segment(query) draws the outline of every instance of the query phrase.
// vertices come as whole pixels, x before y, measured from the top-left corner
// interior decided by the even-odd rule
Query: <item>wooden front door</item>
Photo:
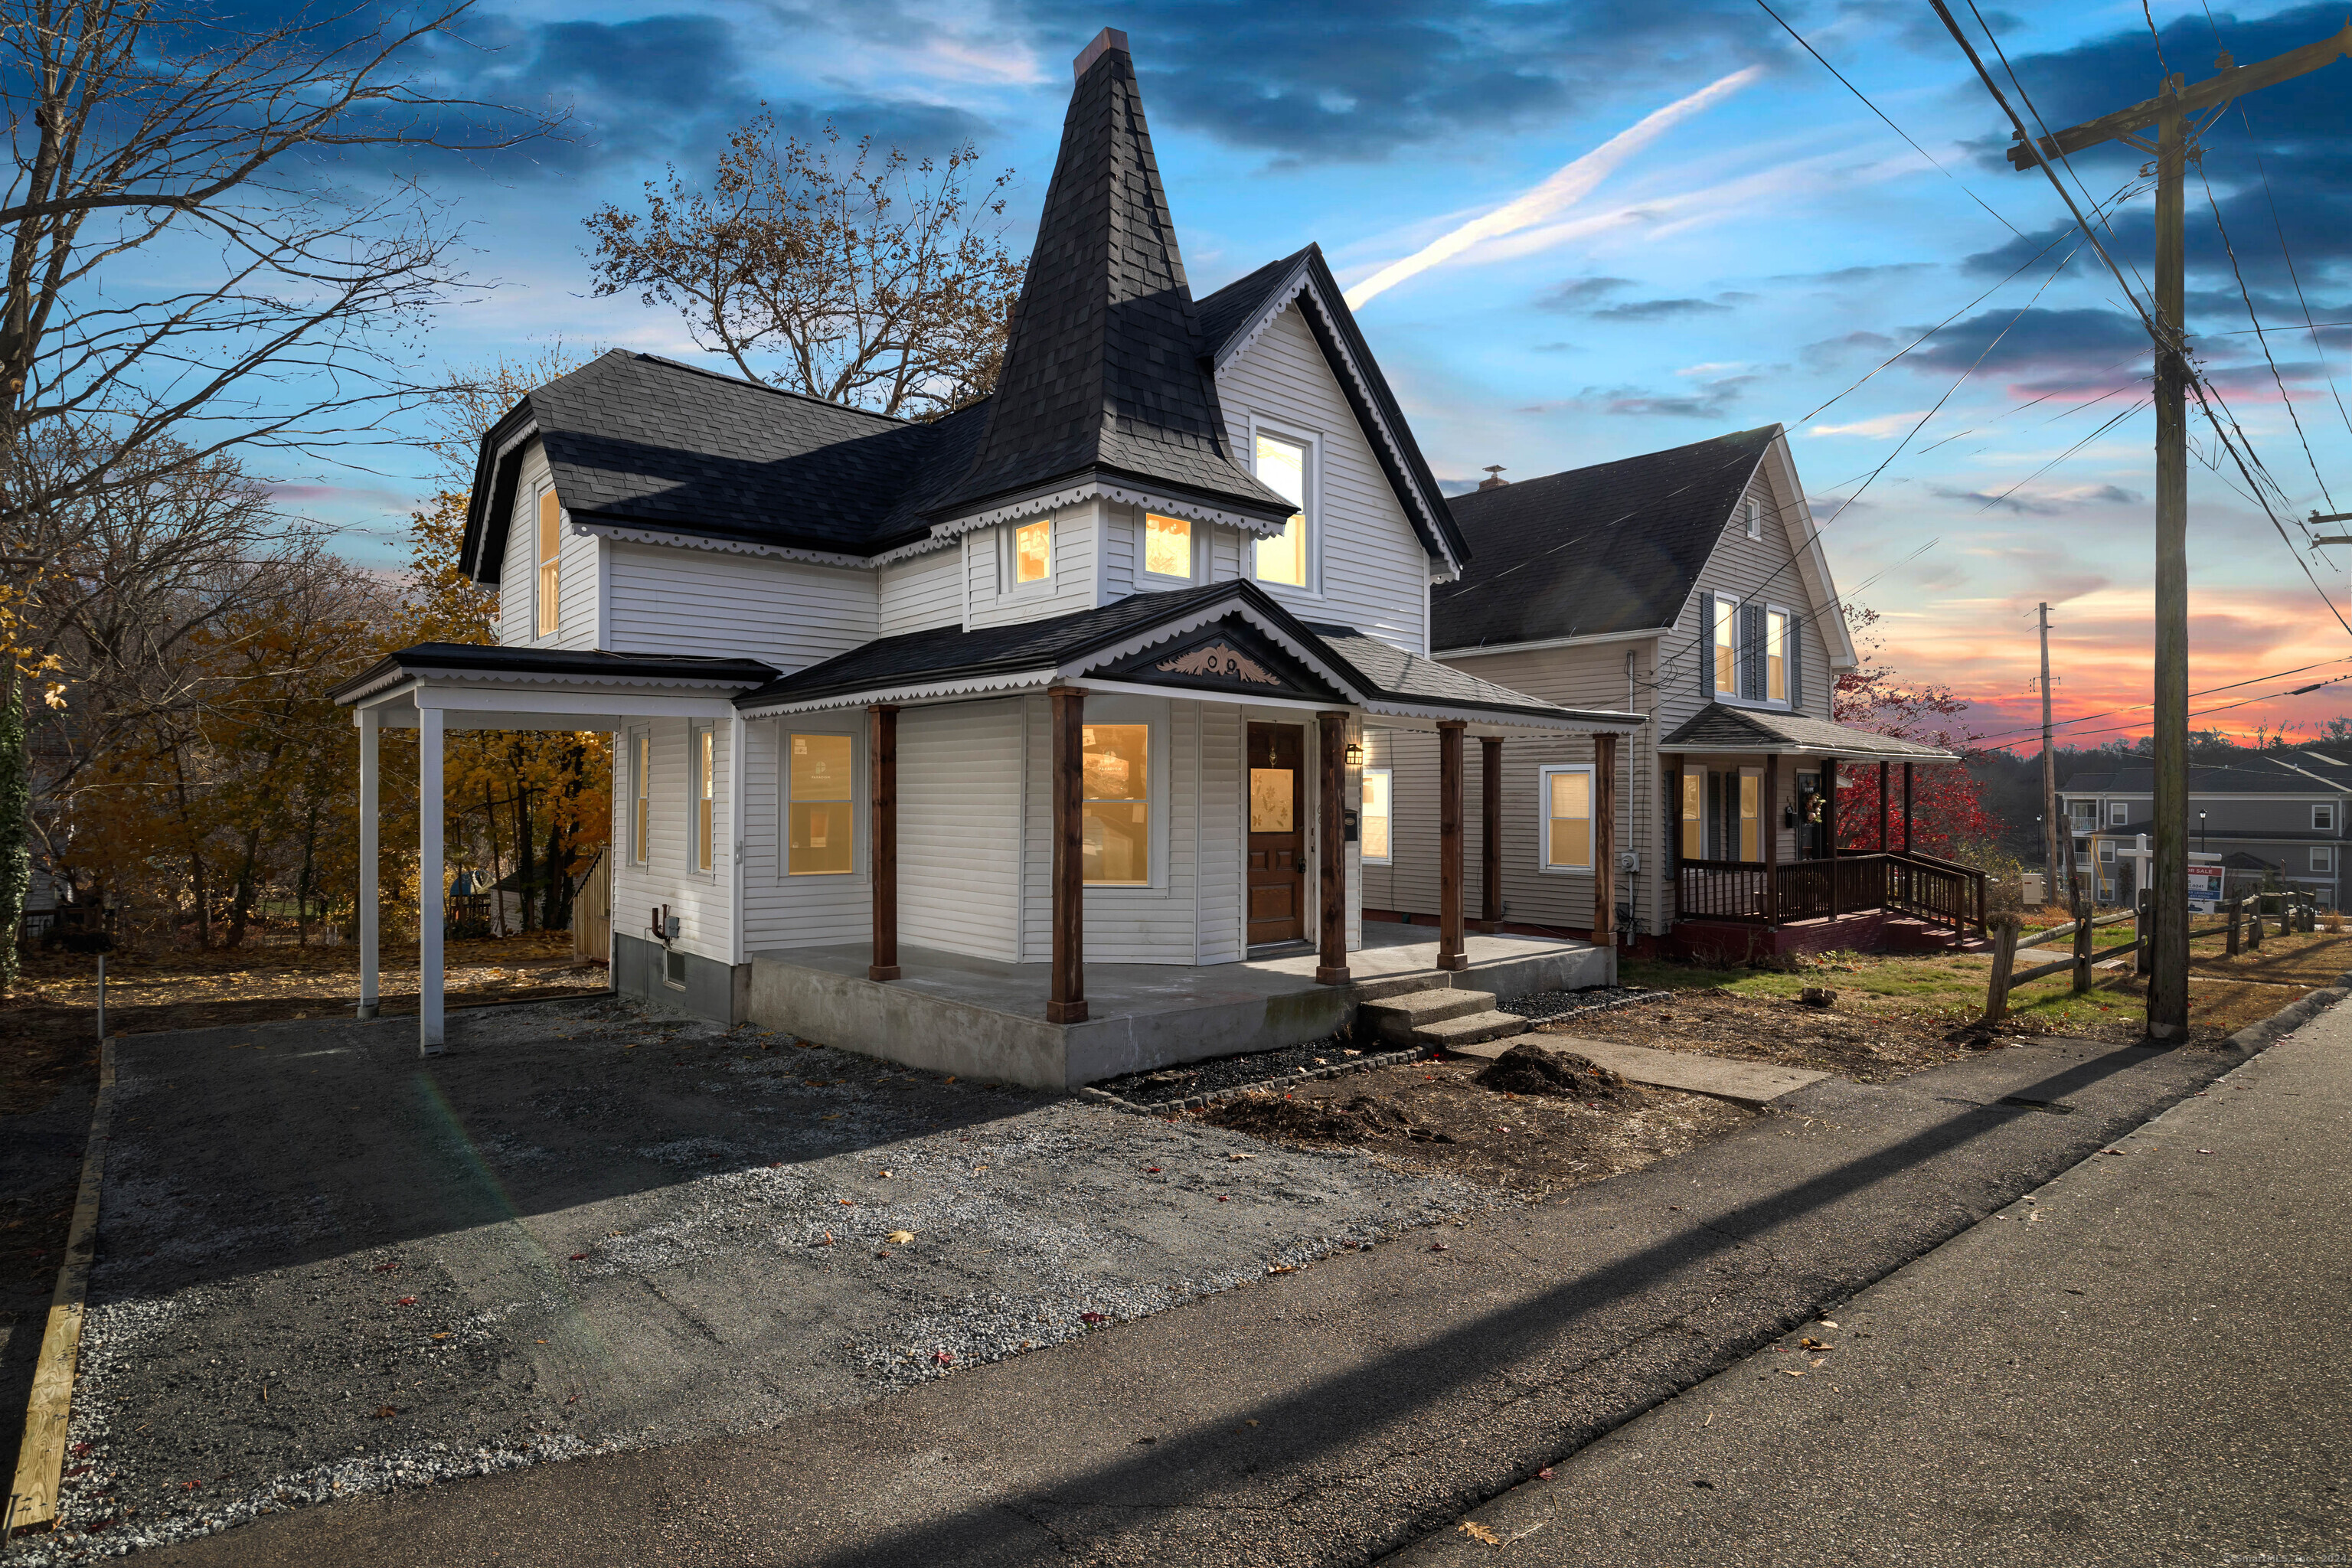
[[[1248,807],[1247,942],[1254,945],[1305,939],[1305,871],[1304,728],[1294,724],[1252,723],[1247,726]]]

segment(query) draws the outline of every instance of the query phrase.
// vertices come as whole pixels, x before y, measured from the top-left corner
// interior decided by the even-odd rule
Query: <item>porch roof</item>
[[[1271,695],[1239,683],[1228,691],[1193,680],[1173,683],[1117,672],[1139,654],[1223,621],[1244,626],[1296,662],[1303,678],[1334,691],[1344,704],[1386,717],[1574,731],[1625,731],[1644,721],[1640,713],[1567,709],[1406,652],[1352,627],[1303,623],[1253,582],[1231,580],[1189,589],[1133,595],[1107,605],[1032,621],[968,630],[950,626],[877,639],[744,694],[735,700],[748,713],[964,698],[1068,683],[1166,686],[1170,692],[1328,707],[1331,700]]]
[[[1951,763],[1961,760],[1951,752],[1798,714],[1710,703],[1659,743],[1662,752],[1749,752],[1762,754],[1805,753],[1844,761]]]
[[[328,695],[339,705],[367,712],[380,726],[412,727],[423,708],[443,709],[447,727],[461,729],[611,730],[631,718],[667,716],[726,717],[733,695],[775,678],[773,667],[753,659],[426,642],[390,654],[365,671],[333,687]]]

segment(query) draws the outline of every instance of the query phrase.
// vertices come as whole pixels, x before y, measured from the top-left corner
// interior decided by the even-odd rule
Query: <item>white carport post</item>
[[[379,1016],[379,893],[378,889],[379,747],[380,730],[374,710],[362,708],[354,714],[360,740],[358,935],[360,946],[360,997],[356,1016],[362,1021]]]
[[[443,924],[443,756],[444,716],[439,707],[426,706],[420,694],[418,708],[419,888],[418,971],[420,1056],[433,1057],[445,1050]]]

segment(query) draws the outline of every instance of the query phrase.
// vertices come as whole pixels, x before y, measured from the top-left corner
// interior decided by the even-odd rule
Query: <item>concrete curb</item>
[[[1114,1109],[1140,1115],[1165,1117],[1181,1110],[1203,1108],[1214,1102],[1277,1087],[1328,1079],[1419,1059],[1427,1054],[1427,1047],[1414,1047],[1316,1068],[1300,1068],[1281,1076],[1192,1095],[1182,1100],[1147,1104],[1132,1101],[1087,1085],[1073,1091],[1076,1097]]]
[[[2250,1057],[2258,1053],[2276,1039],[2302,1026],[2320,1012],[2352,994],[2352,971],[2346,972],[2333,986],[2322,989],[2292,1002],[2270,1016],[2247,1026],[2226,1037],[2223,1045]]]

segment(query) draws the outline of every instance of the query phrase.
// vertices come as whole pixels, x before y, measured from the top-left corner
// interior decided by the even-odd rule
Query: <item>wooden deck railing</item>
[[[1683,860],[1677,879],[1677,918],[1750,921],[1777,923],[1882,910],[1900,912],[1958,929],[1972,926],[1981,931],[1985,924],[1985,879],[1982,872],[1939,858],[1913,852],[1846,852],[1832,859],[1803,859],[1770,867],[1752,861]]]

